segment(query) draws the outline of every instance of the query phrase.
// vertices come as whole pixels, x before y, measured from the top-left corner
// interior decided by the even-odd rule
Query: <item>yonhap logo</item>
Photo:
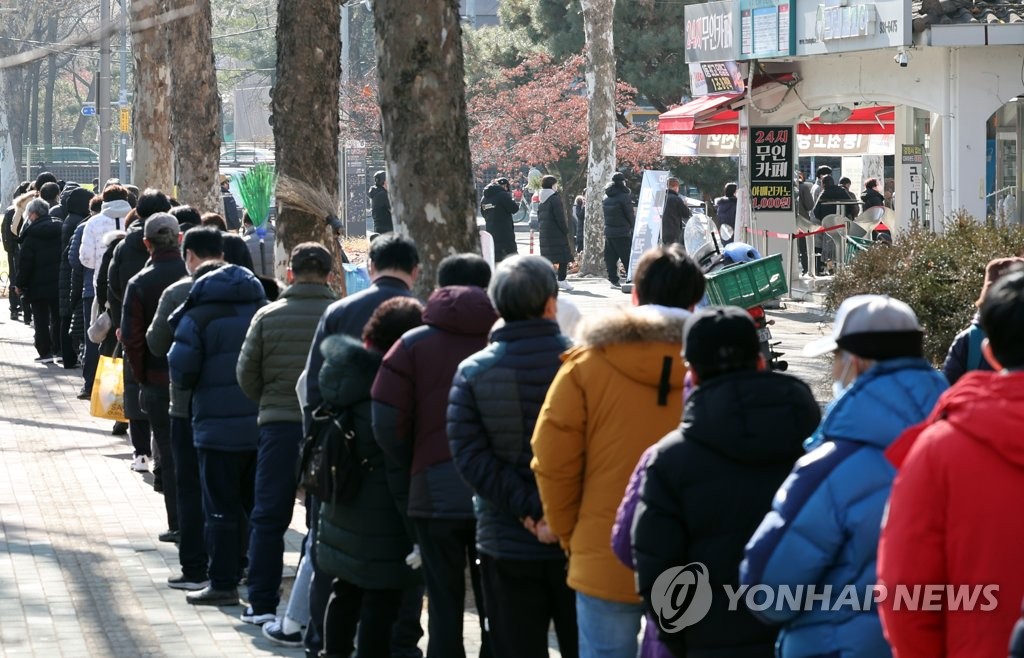
[[[695,624],[705,617],[711,607],[713,595],[707,567],[702,562],[694,562],[683,566],[673,567],[662,572],[654,582],[651,593],[651,602],[662,630],[667,633],[677,632]]]

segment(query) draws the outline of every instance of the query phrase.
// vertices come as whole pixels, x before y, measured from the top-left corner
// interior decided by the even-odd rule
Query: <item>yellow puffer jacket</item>
[[[580,328],[578,346],[566,353],[563,364],[548,391],[532,440],[534,458],[531,464],[539,487],[546,521],[569,553],[568,586],[587,595],[618,602],[639,603],[633,573],[617,560],[611,551],[611,531],[617,509],[629,479],[643,451],[679,425],[682,408],[682,390],[685,371],[681,355],[683,325],[688,313],[681,309],[638,307],[613,315],[595,317]]]

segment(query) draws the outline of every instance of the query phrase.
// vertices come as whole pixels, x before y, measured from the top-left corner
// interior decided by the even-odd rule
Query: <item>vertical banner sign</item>
[[[738,53],[734,45],[733,2],[729,0],[713,0],[708,2],[701,2],[685,5],[684,13],[685,60],[687,64],[735,60]]]
[[[645,171],[642,182],[637,210],[627,277],[628,282],[632,280],[634,270],[642,254],[649,249],[658,246],[661,237],[662,215],[666,194],[669,171]]]
[[[793,211],[793,181],[794,129],[790,126],[750,126],[749,131],[749,148],[751,187],[751,208],[755,211]]]
[[[897,200],[906,210],[906,216],[909,220],[911,226],[920,226],[923,218],[923,185],[924,147],[920,145],[912,145],[902,144],[901,149],[901,161],[903,173],[904,187],[908,199],[902,200]]]

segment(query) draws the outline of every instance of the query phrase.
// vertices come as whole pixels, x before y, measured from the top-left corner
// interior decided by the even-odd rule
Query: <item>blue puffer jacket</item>
[[[570,345],[555,321],[538,319],[510,323],[494,331],[491,345],[462,362],[452,384],[447,415],[447,430],[456,467],[475,492],[474,503],[477,520],[477,547],[480,552],[496,558],[524,560],[563,559],[564,555],[558,544],[543,545],[519,521],[527,516],[539,521],[544,515],[535,478],[529,466],[533,456],[530,441],[549,387],[561,364],[560,356]]]
[[[755,614],[767,622],[784,624],[777,643],[777,654],[783,658],[830,656],[837,658],[884,658],[891,655],[874,605],[864,611],[853,605],[844,605],[835,610],[824,610],[819,598],[813,610],[804,612],[779,604],[779,588],[815,585],[817,594],[827,585],[833,590],[827,608],[840,601],[844,586],[853,585],[858,601],[863,602],[866,590],[876,582],[876,552],[882,518],[896,470],[884,456],[885,449],[907,428],[925,419],[948,384],[923,358],[900,358],[883,361],[856,379],[852,386],[831,404],[815,435],[807,442],[809,453],[799,460],[773,500],[772,508],[748,543],[740,570],[740,582],[750,586],[763,584],[775,590],[775,605]]]
[[[203,275],[193,284],[188,299],[169,319],[174,332],[174,341],[167,356],[173,386],[192,390],[192,414],[195,444],[197,448],[235,452],[256,450],[258,433],[257,423],[258,403],[247,397],[237,382],[235,370],[243,342],[253,316],[258,309],[267,303],[262,285],[248,269],[233,265],[229,265]]]

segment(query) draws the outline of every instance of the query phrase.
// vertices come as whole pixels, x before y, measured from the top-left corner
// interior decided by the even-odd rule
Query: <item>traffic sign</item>
[[[84,116],[92,116],[96,115],[97,111],[96,106],[92,104],[83,105],[81,109],[81,114]]]
[[[126,133],[130,132],[130,123],[131,115],[130,108],[126,106],[122,106],[119,111],[119,132]]]

